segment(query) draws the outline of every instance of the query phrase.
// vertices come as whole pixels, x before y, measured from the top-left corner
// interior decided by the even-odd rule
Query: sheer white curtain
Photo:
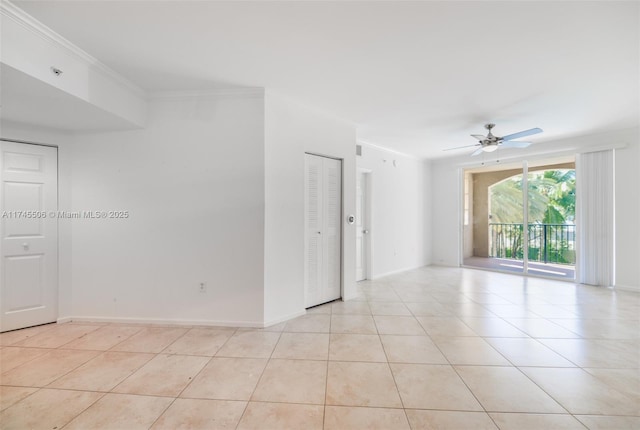
[[[605,286],[610,286],[614,285],[615,250],[614,245],[615,222],[614,169],[614,150],[601,151],[579,154],[576,160],[576,199],[577,251],[577,281],[586,284]]]

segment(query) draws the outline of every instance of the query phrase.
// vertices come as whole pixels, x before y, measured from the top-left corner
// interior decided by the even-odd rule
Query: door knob
[[[368,234],[369,232],[369,230],[365,229],[364,231],[363,229],[363,234]]]
[[[23,243],[22,245],[25,251],[29,250],[29,244],[27,243]]]
[[[319,235],[322,233],[319,231],[316,233]]]

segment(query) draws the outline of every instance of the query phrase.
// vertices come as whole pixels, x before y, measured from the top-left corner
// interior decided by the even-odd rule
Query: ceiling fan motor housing
[[[488,132],[486,139],[480,143],[484,146],[497,144],[501,139],[500,137],[495,136],[492,134],[492,130],[495,126],[495,124],[491,123],[487,123],[489,124],[485,124],[485,128],[489,131]]]

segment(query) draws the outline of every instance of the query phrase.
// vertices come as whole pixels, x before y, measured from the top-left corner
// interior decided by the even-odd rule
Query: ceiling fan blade
[[[481,144],[474,144],[470,145],[467,145],[458,147],[450,148],[443,149],[443,151],[448,151],[460,149],[466,148],[473,147],[480,145]]]
[[[470,155],[472,156],[476,156],[482,153],[483,151],[483,147],[481,147],[479,148]]]
[[[472,134],[471,136],[480,141],[482,141],[486,139],[486,136],[476,134]]]
[[[531,128],[533,129],[526,130],[508,135],[501,138],[504,141],[508,141],[513,140],[518,138],[532,135],[537,134],[543,132],[543,130],[539,128]]]
[[[500,144],[500,146],[504,148],[524,148],[528,147],[531,143],[532,142],[512,141],[507,141]]]

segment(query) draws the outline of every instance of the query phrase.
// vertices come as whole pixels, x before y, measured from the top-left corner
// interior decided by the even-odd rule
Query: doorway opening
[[[371,198],[371,172],[366,170],[358,169],[356,181],[356,218],[355,222],[356,226],[356,281],[361,281],[370,279],[371,263],[371,235],[370,231],[371,227],[371,208],[370,204]]]
[[[564,161],[549,161],[507,166],[468,170],[464,172],[463,263],[466,266],[571,280],[575,280],[576,244],[575,213],[575,190],[576,186],[575,161],[571,159]]]

